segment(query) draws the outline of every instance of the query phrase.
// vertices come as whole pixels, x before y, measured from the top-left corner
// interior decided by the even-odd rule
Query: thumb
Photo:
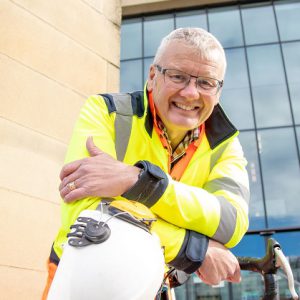
[[[230,277],[228,281],[235,282],[233,283],[237,283],[241,282],[242,279],[241,275],[241,271],[239,265],[237,265],[236,269],[233,275],[233,276]]]
[[[102,151],[95,145],[93,141],[93,137],[89,136],[86,143],[86,147],[88,151],[91,156],[96,156],[102,153]]]

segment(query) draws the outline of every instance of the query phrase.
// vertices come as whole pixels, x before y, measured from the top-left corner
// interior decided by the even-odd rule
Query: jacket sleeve
[[[203,234],[216,240],[228,247],[233,247],[239,242],[247,230],[248,226],[248,208],[249,196],[248,175],[245,167],[246,163],[241,146],[237,138],[235,137],[228,141],[224,151],[221,156],[212,168],[205,185],[201,188],[188,185],[175,181],[161,170],[157,171],[158,166],[154,166],[147,162],[138,162],[138,165],[145,164],[144,173],[148,174],[152,178],[147,180],[146,188],[142,192],[138,190],[139,182],[143,180],[147,175],[142,175],[140,180],[124,196],[128,198],[136,198],[141,202],[150,208],[156,214],[163,219],[177,226]]]
[[[95,95],[88,98],[81,110],[73,131],[64,162],[67,163],[88,157],[89,154],[86,148],[87,137],[92,136],[95,143],[99,148],[114,157],[116,156],[114,144],[114,115],[109,114],[105,103],[100,96]],[[62,201],[61,206],[61,213],[62,225],[60,233],[64,237],[69,230],[70,226],[74,223],[81,211],[85,209],[96,208],[100,199],[99,197],[88,197],[80,201],[76,201],[69,204]]]
[[[190,274],[196,271],[201,265],[205,257],[208,246],[209,239],[206,236],[196,232],[179,227],[167,222],[162,219],[158,217],[152,226],[152,233],[157,234],[160,240],[162,246],[164,250],[165,261],[167,265],[173,267],[178,270],[184,271],[185,273]]]

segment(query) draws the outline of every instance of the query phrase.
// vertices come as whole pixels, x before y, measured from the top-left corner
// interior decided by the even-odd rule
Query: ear
[[[220,102],[220,98],[222,90],[223,87],[222,86],[216,95],[215,101],[215,105],[216,105]]]
[[[156,75],[155,70],[155,66],[152,64],[150,67],[148,75],[147,85],[147,89],[150,93],[153,89],[154,83],[155,73]]]

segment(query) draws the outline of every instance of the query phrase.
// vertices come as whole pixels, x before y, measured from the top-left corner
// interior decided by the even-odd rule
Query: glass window
[[[290,256],[298,256],[298,259],[300,259],[300,231],[296,232],[281,233],[274,234],[274,239],[279,242],[285,255]],[[293,266],[292,261],[290,261],[292,268]],[[300,268],[300,264],[299,263],[298,268]]]
[[[187,27],[199,27],[207,30],[207,20],[205,11],[188,11],[190,12],[177,13],[176,16],[176,28]]]
[[[150,68],[151,63],[152,64],[154,57],[150,58],[144,59],[144,83],[147,80]]]
[[[275,9],[277,17],[279,29],[280,39],[283,41],[291,40],[300,38],[300,29],[299,31],[300,23],[300,5],[299,1],[288,1],[291,3],[287,3],[287,1],[282,1],[278,3],[275,2]]]
[[[239,48],[237,49],[228,49],[225,51],[227,62],[227,68],[225,77],[224,82],[224,89],[244,88],[249,86],[249,82],[247,72],[245,53],[244,49]]]
[[[298,143],[298,147],[300,150],[300,127],[297,126],[296,129]]]
[[[223,90],[221,96],[221,103],[224,108],[230,119],[238,129],[249,129],[254,127],[252,108],[251,101],[247,71],[244,49],[231,49],[226,51],[227,65],[227,69],[224,81],[224,85]]]
[[[299,162],[297,154],[294,132],[292,128],[280,128],[282,129],[264,130],[260,130],[258,133],[258,137],[262,168],[265,195],[266,199],[267,212],[269,227],[284,227],[300,225],[300,220],[299,216],[300,208],[300,204],[299,197],[300,191],[299,176],[300,178]]]
[[[248,256],[249,257],[257,257],[259,258],[265,256],[265,241],[264,237],[254,234],[256,235],[248,234],[250,235],[245,235],[239,244],[232,249],[233,254],[244,257]]]
[[[247,299],[256,300],[263,299],[264,291],[264,284],[262,278],[262,276],[258,273],[246,271],[242,271],[242,279],[239,285],[233,285],[234,289],[234,299],[232,300]]]
[[[175,294],[177,300],[212,300],[216,299],[237,300],[242,298],[240,292],[237,297],[233,299],[230,297],[230,283],[226,282],[222,282],[217,286],[210,286],[205,284],[199,279],[197,275],[193,274],[188,281],[182,286],[175,288]]]
[[[273,42],[277,42],[278,38],[275,20],[272,6],[264,6],[260,7],[242,8],[242,18],[244,27],[245,39],[246,44],[250,45],[252,44]]]
[[[257,125],[259,127],[267,127],[274,126],[291,125],[292,122],[291,117],[290,108],[285,80],[283,67],[279,45],[266,45],[268,46],[247,47],[250,74],[252,89]]]
[[[121,27],[121,59],[140,58],[142,55],[142,27],[141,18],[137,18],[139,19],[124,20]]]
[[[174,19],[172,15],[163,15],[161,16],[149,17],[145,18],[144,27],[144,55],[147,56],[154,56],[158,47],[159,46],[162,39],[164,37],[171,32],[174,28]]]
[[[300,96],[300,42],[293,43],[288,43],[282,44],[283,51],[288,80],[288,84],[292,103],[294,118],[296,124],[300,124],[300,100],[299,102]]]
[[[120,87],[121,92],[130,92],[143,89],[143,85],[142,64],[142,60],[132,60],[130,61],[125,61],[121,62],[121,89]]]
[[[225,111],[229,118],[232,122],[239,130],[246,129],[250,129],[254,128],[254,124],[253,117],[251,102],[250,91],[249,86],[248,88],[232,89],[223,89],[220,102]]]
[[[253,230],[265,228],[265,216],[263,202],[262,188],[260,168],[258,159],[257,148],[257,144],[255,134],[253,131],[249,132],[241,132],[239,136],[240,141],[246,158],[248,162],[247,169],[249,175],[250,189],[250,193],[249,214],[250,220],[249,229]]]
[[[208,28],[211,33],[216,36],[221,43],[223,47],[228,47],[239,46],[243,45],[243,41],[241,25],[239,10],[233,6],[228,8],[222,8],[210,9],[208,14],[209,24]]]

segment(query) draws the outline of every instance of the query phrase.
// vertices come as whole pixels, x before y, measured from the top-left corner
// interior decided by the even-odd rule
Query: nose
[[[199,99],[200,95],[196,85],[196,80],[195,78],[191,78],[187,85],[183,88],[180,91],[180,96],[184,97],[188,100],[194,100]]]

